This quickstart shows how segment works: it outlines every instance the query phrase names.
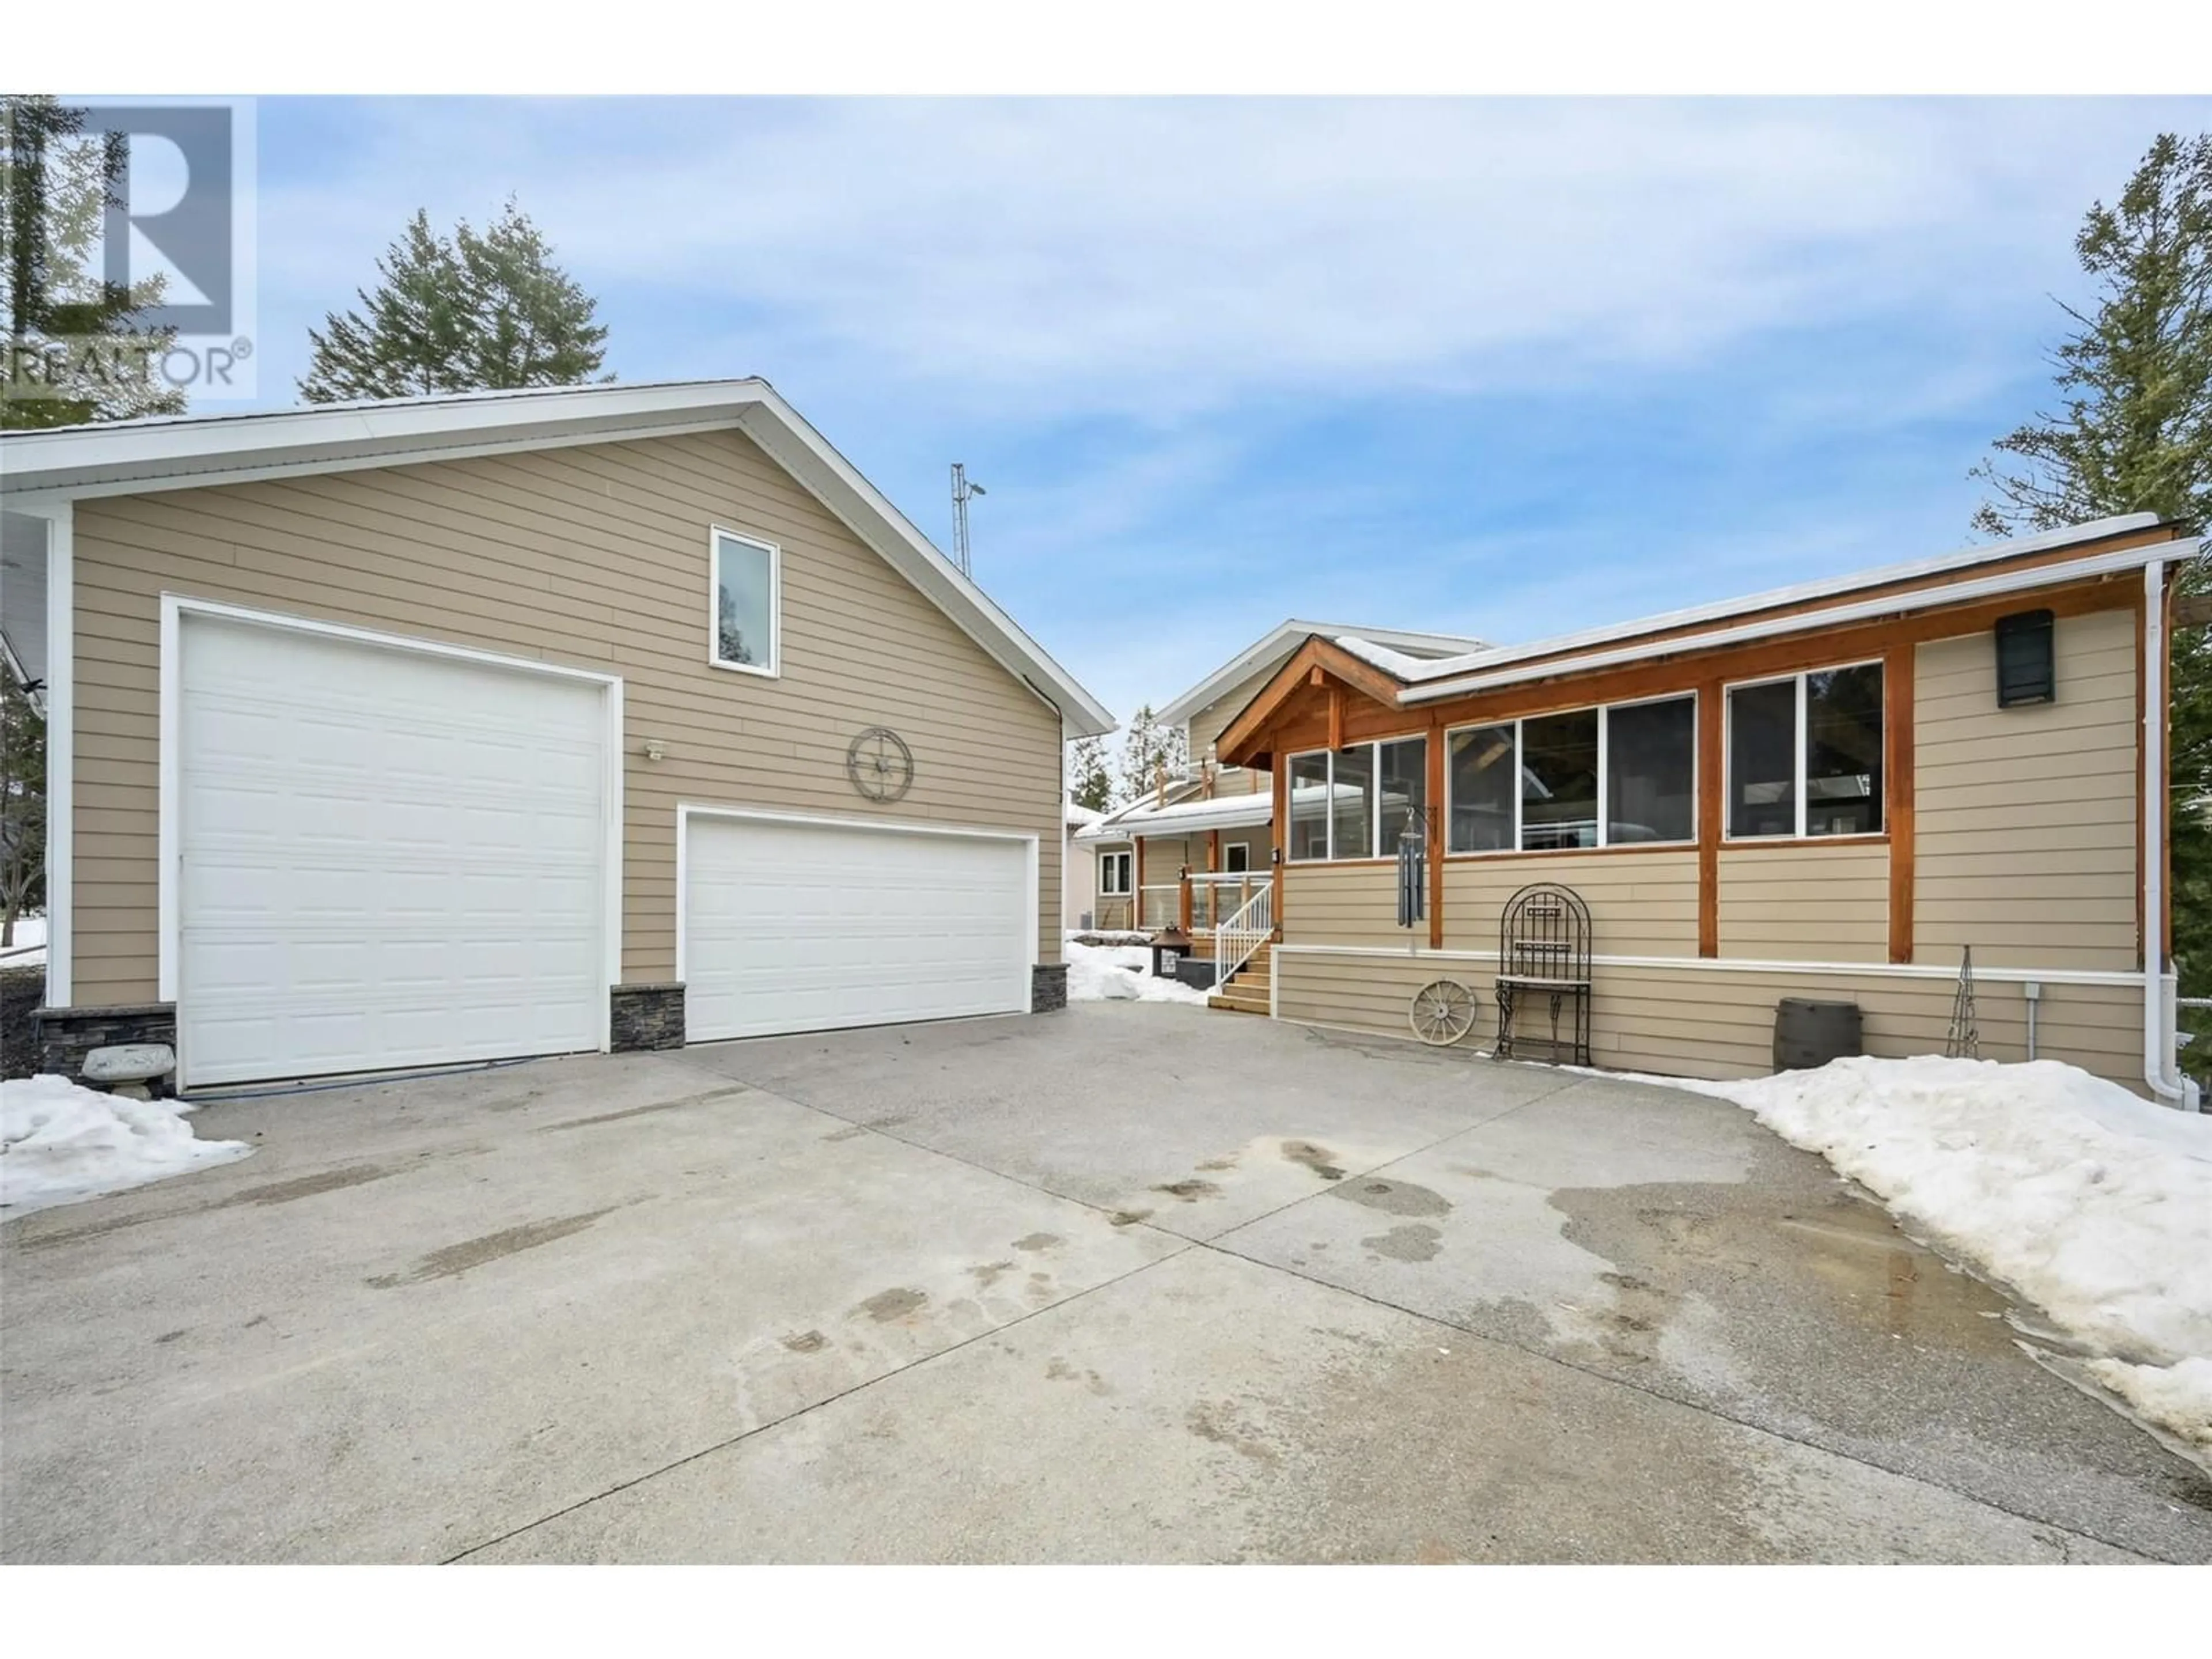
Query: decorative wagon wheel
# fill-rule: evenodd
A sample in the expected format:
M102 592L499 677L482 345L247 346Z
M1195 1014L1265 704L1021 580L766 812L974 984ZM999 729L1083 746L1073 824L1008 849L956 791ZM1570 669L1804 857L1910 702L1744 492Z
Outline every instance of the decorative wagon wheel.
M1413 994L1409 1011L1409 1022L1415 1035L1426 1045L1448 1046L1462 1040L1474 1028L1478 1006L1474 994L1462 984L1451 979L1437 979Z
M860 732L849 744L847 761L848 776L857 792L869 800L885 804L898 800L907 793L914 777L914 762L909 748L896 733L884 727L874 726Z

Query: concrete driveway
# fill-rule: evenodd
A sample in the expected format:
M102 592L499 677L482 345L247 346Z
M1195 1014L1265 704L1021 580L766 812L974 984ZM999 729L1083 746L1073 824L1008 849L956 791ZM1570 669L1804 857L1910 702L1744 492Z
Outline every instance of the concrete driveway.
M2212 1558L2212 1481L2021 1351L2020 1311L1899 1234L1882 1213L1729 1105L1658 1088L1352 1040L1180 1007L1117 1003L1060 1014L573 1060L208 1107L199 1133L258 1140L245 1163L7 1224L0 1241L0 1553L28 1560L2204 1560Z

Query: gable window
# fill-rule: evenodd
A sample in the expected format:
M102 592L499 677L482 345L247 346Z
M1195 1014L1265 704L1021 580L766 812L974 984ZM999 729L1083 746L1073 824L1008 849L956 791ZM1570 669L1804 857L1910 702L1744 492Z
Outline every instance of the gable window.
M1447 734L1448 852L1558 851L1694 841L1696 702L1692 694L1649 702L1556 713L1485 726L1456 729Z
M1132 890L1133 872L1133 853L1128 851L1102 853L1099 856L1097 891L1106 896L1128 896Z
M1882 830L1883 698L1881 664L1869 663L1812 672L1774 681L1731 687L1728 694L1728 833L1732 839L1874 834Z
M774 677L780 673L780 550L773 544L717 529L713 532L714 574L711 660L714 665Z
M1352 744L1334 753L1319 752L1291 757L1289 858L1302 861L1395 856L1408 824L1420 824L1425 806L1426 738Z

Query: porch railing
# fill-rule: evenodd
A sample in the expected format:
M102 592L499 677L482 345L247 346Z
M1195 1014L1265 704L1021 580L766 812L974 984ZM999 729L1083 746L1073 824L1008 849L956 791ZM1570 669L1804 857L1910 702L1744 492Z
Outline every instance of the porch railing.
M1273 884L1271 878L1262 874L1248 900L1214 928L1214 957L1217 984L1224 984L1273 933Z

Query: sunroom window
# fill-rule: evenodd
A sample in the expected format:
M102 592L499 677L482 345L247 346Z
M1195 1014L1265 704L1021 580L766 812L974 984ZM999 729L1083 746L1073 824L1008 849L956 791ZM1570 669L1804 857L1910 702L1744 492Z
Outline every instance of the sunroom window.
M1563 712L1449 732L1447 761L1449 849L1452 853L1544 851L1688 842L1695 838L1696 699L1688 695L1652 702Z
M1731 688L1729 693L1729 833L1732 838L1839 836L1878 833L1883 827L1883 693L1881 665L1871 663L1813 672L1776 681Z
M1351 860L1395 855L1408 823L1425 824L1426 738L1418 738L1355 744L1334 753L1318 752L1290 757L1289 857L1293 860Z

